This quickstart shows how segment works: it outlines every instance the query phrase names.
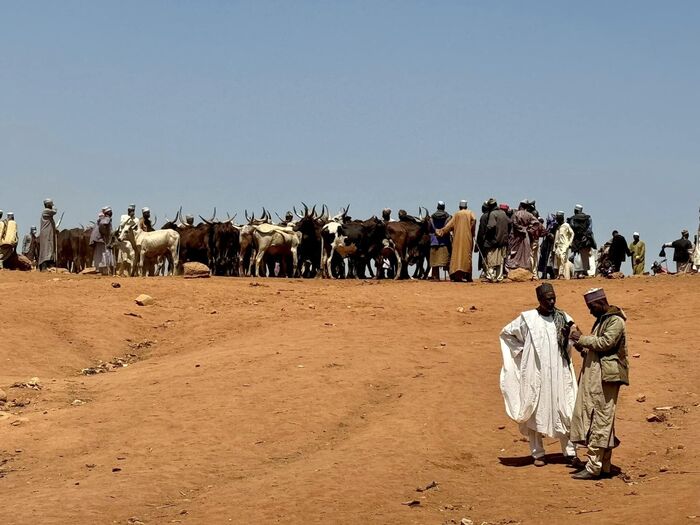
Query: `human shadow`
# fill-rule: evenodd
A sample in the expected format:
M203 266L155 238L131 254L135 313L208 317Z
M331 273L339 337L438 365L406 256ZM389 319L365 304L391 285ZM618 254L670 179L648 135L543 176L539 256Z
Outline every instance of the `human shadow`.
M503 465L509 467L523 467L532 465L534 460L532 456L528 455L529 456L509 457L499 457L499 462ZM568 462L566 458L560 453L555 453L551 454L546 454L543 458L547 464L567 464Z

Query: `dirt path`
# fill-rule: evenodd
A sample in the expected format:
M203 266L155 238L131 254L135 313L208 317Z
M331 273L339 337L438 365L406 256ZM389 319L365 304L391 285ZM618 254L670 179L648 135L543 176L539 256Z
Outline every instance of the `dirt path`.
M700 518L700 359L697 346L700 276L665 277L557 283L558 303L585 328L592 324L580 294L595 284L604 285L610 299L626 310L632 358L631 387L622 390L617 428L622 444L613 457L626 476L590 483L570 480L567 467L557 462L557 445L546 441L553 463L543 468L532 467L516 424L507 419L497 382L501 361L497 338L500 328L522 311L535 306L534 284L454 285L449 283L219 279L120 279L120 289L104 278L0 272L0 293L3 311L0 386L10 399L0 417L0 480L4 524L182 523L402 523L429 524L458 523L466 517L477 523L692 523ZM84 377L79 370L125 355L129 366L107 373ZM137 307L132 300L142 292L156 298L155 306ZM664 422L649 423L645 416L666 405ZM10 386L38 376L42 390ZM434 480L438 487L417 493Z

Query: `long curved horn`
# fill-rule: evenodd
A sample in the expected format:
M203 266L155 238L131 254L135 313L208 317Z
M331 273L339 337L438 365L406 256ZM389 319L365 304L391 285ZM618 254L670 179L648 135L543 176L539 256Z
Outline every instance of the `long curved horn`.
M276 211L275 214L278 218L281 221L279 222L284 222L284 218L283 220L282 218Z
M244 210L244 215L247 221L250 222L250 219L247 212L247 209Z
M213 212L213 214L210 220L210 222L214 222L216 217L216 207L214 207Z
M234 217L230 217L227 222L228 222L232 225L234 224L233 220L234 221L237 215L237 213L232 216ZM228 217L228 212L227 215Z
M151 222L151 225L154 229L155 227L155 226L158 220L157 215L153 218L155 219Z
M293 206L293 210L295 214L298 218L303 219L304 217L298 213L298 212L295 207L296 206Z
M329 217L329 211L327 206L325 205L327 204L323 204L322 213L321 217L319 218L322 220L327 221Z
M199 214L200 219L204 222L209 225L212 225L213 223L213 221L208 220L203 217L200 215Z
M316 213L316 205L314 205L309 215L310 217L314 217Z
M181 205L179 209L177 212L173 221L176 225L179 221L181 224L182 220L182 207Z

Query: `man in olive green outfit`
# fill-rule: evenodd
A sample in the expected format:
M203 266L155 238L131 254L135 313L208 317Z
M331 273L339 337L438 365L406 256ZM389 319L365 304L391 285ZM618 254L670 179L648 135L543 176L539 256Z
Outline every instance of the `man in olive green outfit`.
M645 243L640 238L639 233L634 232L633 236L633 240L629 245L629 249L632 254L632 259L633 275L641 275L644 273L645 265Z
M592 335L585 336L577 329L572 330L570 337L575 343L575 348L581 352L584 359L572 421L570 438L573 443L584 445L588 447L588 461L583 469L572 476L575 479L591 480L610 473L612 449L619 445L614 426L618 394L621 385L629 385L626 337L625 314L619 307L609 305L603 290L599 288L588 291L584 297L590 312L596 318Z

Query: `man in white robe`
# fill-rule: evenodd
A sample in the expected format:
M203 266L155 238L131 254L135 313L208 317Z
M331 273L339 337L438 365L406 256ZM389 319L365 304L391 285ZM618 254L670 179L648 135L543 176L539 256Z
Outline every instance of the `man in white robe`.
M559 439L564 456L570 465L579 466L575 447L569 439L570 426L577 393L577 383L572 362L569 335L573 321L569 315L555 307L556 297L552 284L546 283L536 288L539 308L524 312L502 330L500 338L503 362L500 378L500 386L504 398L507 415L519 424L521 433L529 439L530 450L535 466L545 466L545 453L542 436Z
M573 230L569 224L565 222L563 210L556 213L556 220L559 225L556 232L554 240L553 254L554 262L553 267L557 272L557 279L571 279L568 262L570 249L574 236Z

